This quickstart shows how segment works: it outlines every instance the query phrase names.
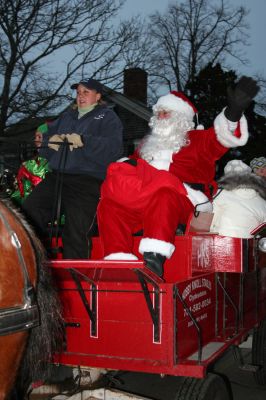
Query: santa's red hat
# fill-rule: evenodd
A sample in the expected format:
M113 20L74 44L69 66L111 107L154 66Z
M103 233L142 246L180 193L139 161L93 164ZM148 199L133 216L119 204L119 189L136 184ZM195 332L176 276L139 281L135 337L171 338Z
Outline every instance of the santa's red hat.
M153 107L154 112L160 109L166 110L173 111L181 112L187 115L189 119L190 118L193 119L194 115L198 113L196 108L192 103L183 93L175 91L172 91L168 94L160 97L157 102Z

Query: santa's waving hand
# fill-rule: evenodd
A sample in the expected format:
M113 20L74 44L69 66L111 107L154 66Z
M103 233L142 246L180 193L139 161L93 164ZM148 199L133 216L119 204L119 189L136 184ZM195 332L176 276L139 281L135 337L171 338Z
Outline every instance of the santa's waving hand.
M98 208L98 223L105 259L120 260L133 260L138 258L133 252L133 240L132 235L139 230L143 229L143 237L140 242L139 249L148 268L161 277L163 276L163 266L165 259L171 257L175 249L174 243L175 235L178 224L185 224L194 208L200 204L203 211L210 211L212 206L208 199L210 195L210 188L214 189L215 162L227 152L229 148L245 145L248 139L247 121L243 113L259 90L257 84L252 78L242 77L236 87L228 90L228 106L216 117L213 128L206 129L195 129L193 120L197 111L195 107L185 95L179 92L173 91L159 98L157 102L153 107L153 115L150 121L151 132L143 141L129 161L113 163L109 166L106 181L102 184L101 198Z

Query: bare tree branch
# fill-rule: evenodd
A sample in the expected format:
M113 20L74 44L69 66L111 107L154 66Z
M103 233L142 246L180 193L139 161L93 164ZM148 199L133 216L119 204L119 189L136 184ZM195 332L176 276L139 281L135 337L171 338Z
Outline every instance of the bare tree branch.
M247 44L247 26L245 22L247 12L242 6L234 9L223 0L219 0L218 6L207 0L187 0L182 3L175 4L171 3L164 15L157 13L151 15L148 29L153 39L153 46L149 63L150 67L149 74L152 78L155 94L162 85L166 85L171 89L186 91L187 86L195 77L200 70L209 63L214 64L218 62L224 62L226 57L231 56L243 63L247 62L243 55L241 48Z
M137 56L136 44L139 40L141 25L137 26L134 20L125 22L114 28L114 18L126 0L0 0L0 70L1 74L0 83L0 131L3 135L6 127L15 121L27 117L42 115L51 111L55 112L59 105L62 110L67 97L70 80L93 76L102 81L117 84L121 81L122 70L131 62L134 48L136 52L135 60L139 60L141 56Z

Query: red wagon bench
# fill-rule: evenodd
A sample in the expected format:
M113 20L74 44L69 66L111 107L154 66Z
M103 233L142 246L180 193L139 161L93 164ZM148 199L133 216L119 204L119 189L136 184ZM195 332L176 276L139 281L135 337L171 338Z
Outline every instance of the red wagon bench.
M140 237L135 237L135 253L140 259L136 261L103 261L99 236L93 239L92 256L91 260L54 260L50 263L58 285L63 307L67 334L65 352L56 356L56 362L67 365L132 371L198 378L205 378L211 365L233 344L237 345L245 340L253 328L257 328L257 335L262 335L260 329L266 330L264 322L266 314L266 229L263 225L252 239L243 239L219 236L208 232L187 232L183 235L177 236L175 242L176 249L171 259L166 261L164 279L160 279L146 268L137 249ZM254 358L259 357L266 340L266 334L264 342L256 346ZM265 365L261 365L259 375L266 378L266 354Z

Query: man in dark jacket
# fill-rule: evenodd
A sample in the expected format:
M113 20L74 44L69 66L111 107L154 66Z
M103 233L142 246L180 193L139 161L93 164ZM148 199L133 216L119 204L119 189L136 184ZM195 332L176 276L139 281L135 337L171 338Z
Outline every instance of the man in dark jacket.
M109 108L101 102L102 86L99 82L93 79L89 79L70 86L77 91L77 109L71 109L62 114L57 120L50 124L48 132L44 136L40 155L47 159L52 170L46 177L34 190L23 204L23 209L41 236L45 235L47 231L47 224L51 222L55 199L55 189L62 185L61 195L62 211L65 216L65 223L62 236L63 242L63 257L71 259L88 258L88 236L93 223L100 194L100 186L105 177L107 166L121 156L122 146L122 125L117 115Z

